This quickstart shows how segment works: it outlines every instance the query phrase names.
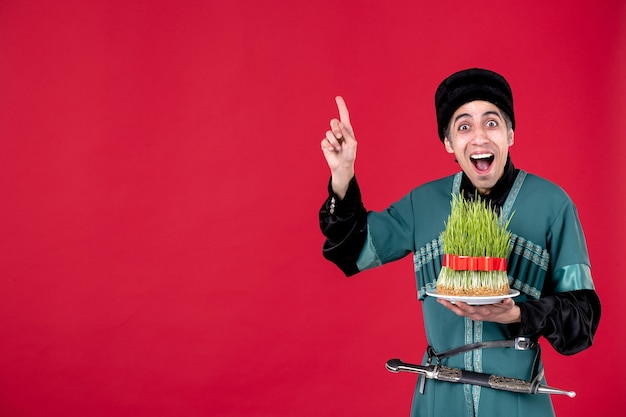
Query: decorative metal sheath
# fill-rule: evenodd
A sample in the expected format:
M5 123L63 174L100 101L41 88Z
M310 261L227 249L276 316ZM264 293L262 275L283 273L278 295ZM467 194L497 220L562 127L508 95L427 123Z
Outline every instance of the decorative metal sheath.
M426 378L431 379L454 383L470 384L500 390L519 393L530 394L559 394L566 395L572 398L577 394L573 391L568 391L542 385L539 385L533 388L533 384L529 381L501 376L462 370L457 368L451 368L439 364L426 366L413 364L404 363L399 359L392 359L387 362L386 367L390 372L407 372L418 373Z

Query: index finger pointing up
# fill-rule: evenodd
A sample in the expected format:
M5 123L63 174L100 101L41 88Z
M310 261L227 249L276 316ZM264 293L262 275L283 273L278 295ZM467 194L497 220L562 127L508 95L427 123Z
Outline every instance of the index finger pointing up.
M344 99L340 96L338 96L335 98L339 113L341 122L346 126L350 126L350 122L349 113L346 105Z

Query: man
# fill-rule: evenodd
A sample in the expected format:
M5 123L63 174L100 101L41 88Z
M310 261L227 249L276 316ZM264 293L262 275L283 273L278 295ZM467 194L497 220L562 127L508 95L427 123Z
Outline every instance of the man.
M322 253L348 276L413 254L418 297L422 301L426 334L430 347L424 359L466 370L541 382L543 374L538 345L531 342L531 348L516 349L513 342L503 348L501 342L524 336L536 342L541 335L559 352L569 356L591 346L600 316L600 302L594 289L584 237L575 206L565 192L553 183L514 167L508 152L514 141L515 118L512 93L508 83L501 75L487 70L474 68L457 72L444 80L436 90L435 101L439 136L447 152L452 154L461 167L462 172L419 186L383 212L367 212L363 205L354 169L357 145L346 105L341 97L336 98L340 119L332 119L321 146L331 172L328 198L320 210L320 225L326 239ZM512 233L511 252L506 264L510 285L522 293L514 299L508 298L495 304L475 306L459 302L455 304L428 296L425 291L434 289L443 258L443 248L440 236L450 211L451 197L460 192L467 198L479 197L491 203L498 214L507 218L514 212L509 228ZM474 386L429 380L415 390L411 416L515 416L522 415L551 416L554 412L549 395L519 394Z

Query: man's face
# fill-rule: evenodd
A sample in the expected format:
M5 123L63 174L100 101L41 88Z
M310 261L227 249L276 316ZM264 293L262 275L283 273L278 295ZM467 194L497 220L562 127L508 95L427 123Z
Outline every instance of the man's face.
M508 131L503 114L494 104L486 101L473 101L463 105L456 110L451 119L449 127L449 134L444 141L445 147L448 152L454 155L463 170L473 184L481 194L488 194L493 187L503 174L507 159L509 146L513 145L514 137L514 131Z

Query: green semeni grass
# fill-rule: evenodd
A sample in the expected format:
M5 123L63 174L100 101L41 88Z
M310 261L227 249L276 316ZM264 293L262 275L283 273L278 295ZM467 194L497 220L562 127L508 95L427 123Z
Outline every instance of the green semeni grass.
M441 234L445 254L476 257L508 258L511 235L508 228L512 215L507 219L501 219L487 203L477 196L473 199L466 199L460 194L454 194L451 203L451 212L447 220L445 229ZM437 281L437 292L442 294L457 295L474 295L478 296L507 294L509 289L508 278L506 271L495 270L491 271L461 270L454 270L447 266L443 266Z

